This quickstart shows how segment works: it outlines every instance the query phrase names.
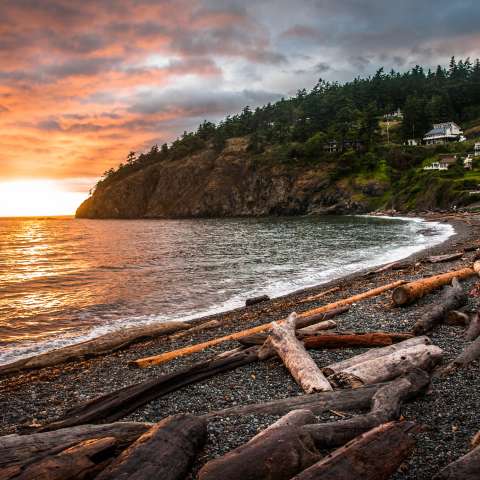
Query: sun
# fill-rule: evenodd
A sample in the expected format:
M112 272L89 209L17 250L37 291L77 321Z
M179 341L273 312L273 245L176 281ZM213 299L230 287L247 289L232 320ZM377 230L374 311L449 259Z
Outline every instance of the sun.
M65 190L61 181L51 180L46 179L44 180L22 180L0 181L0 217L41 216L68 215L72 215L81 202L86 198L86 193Z

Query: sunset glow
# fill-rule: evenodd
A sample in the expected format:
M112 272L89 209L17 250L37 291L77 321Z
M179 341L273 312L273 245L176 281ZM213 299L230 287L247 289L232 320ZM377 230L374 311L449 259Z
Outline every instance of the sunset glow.
M73 215L77 207L86 197L86 193L71 191L66 191L60 182L51 180L19 180L15 181L0 182L0 217L38 216L57 215Z

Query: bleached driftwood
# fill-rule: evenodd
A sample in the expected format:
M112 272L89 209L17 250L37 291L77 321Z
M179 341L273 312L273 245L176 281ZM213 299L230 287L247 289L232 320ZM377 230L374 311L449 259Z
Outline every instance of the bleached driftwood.
M284 324L280 324L275 322L273 323L270 335L266 343L270 343L273 348L281 359L296 381L302 388L307 393L332 390L332 387L306 350L303 344L296 338L295 331L295 326L297 315L293 312Z
M362 354L351 357L344 360L327 366L322 369L323 373L327 376L331 375L367 361L384 357L392 353L411 347L419 345L430 345L431 343L430 339L425 336L413 337L415 338L408 339L396 344L382 348L371 349Z
M338 387L346 387L355 388L362 385L380 382L390 380L416 368L420 368L424 370L429 370L442 360L443 350L437 346L431 345L418 345L401 350L379 358L370 360L348 368L343 370L328 377L329 381L334 385Z

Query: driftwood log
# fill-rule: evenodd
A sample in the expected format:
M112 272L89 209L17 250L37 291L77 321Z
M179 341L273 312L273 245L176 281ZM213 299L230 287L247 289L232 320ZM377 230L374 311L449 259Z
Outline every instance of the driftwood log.
M429 256L426 260L431 263L438 263L442 262L453 261L462 258L464 254L464 252L454 252L456 253L433 256Z
M349 420L319 424L312 423L312 413L300 413L306 410L294 410L243 445L218 458L206 463L199 473L199 480L242 480L246 479L265 480L271 479L280 480L287 480L321 458L320 450L342 445L361 434L388 421L398 418L402 401L419 393L429 384L430 378L424 371L417 370L382 387L373 396L370 414L356 416Z
M186 347L159 355L144 358L133 361L132 364L143 368L164 363L173 359L202 351L210 347L232 340L238 340L243 337L270 330L273 322L269 322L252 328L207 341L196 345ZM405 283L404 281L398 281L337 301L299 314L299 318L313 317L319 315L325 314L331 311L347 306L365 299L374 297L386 292L392 290ZM320 322L320 317L315 320Z
M118 422L113 424L93 425L85 425L59 430L52 432L36 433L29 435L9 435L0 437L0 468L2 472L9 468L21 470L31 464L38 462L47 457L57 454L82 442L110 437L115 439L117 445L121 448L128 446L149 429L153 424L129 422Z
M449 312L457 309L466 305L468 299L457 278L453 278L451 286L446 286L443 291L438 303L428 310L416 323L413 328L413 332L417 335L421 335L430 331L437 325L445 320Z
M411 422L391 422L377 427L361 435L296 476L291 480L359 480L386 480L392 475L409 455L414 448L415 442L409 434L415 425Z
M17 473L12 474L14 470L0 472L0 479L5 480L82 480L94 477L108 465L116 453L116 439L112 437L88 440L66 449L57 454L49 456L35 463L29 465L24 469L18 468Z
M480 334L480 315L478 310L471 318L467 328L465 332L465 337L467 341L471 341L477 338Z
M398 306L409 304L429 293L452 282L453 278L461 279L465 279L470 277L476 275L476 271L471 268L463 268L463 269L450 272L425 278L401 285L394 289L392 296L394 304Z
M252 347L239 351L227 352L174 373L161 375L157 378L126 387L96 398L67 411L63 418L46 426L42 430L51 430L89 423L115 421L127 415L140 407L153 400L187 385L200 381L222 372L228 371L257 360L259 347Z
M183 480L189 469L199 449L204 445L207 433L206 422L198 417L188 414L179 414L165 419L154 426L139 438L104 470L95 480L125 480L129 479L142 480L150 480L156 478L164 480Z
M453 311L448 312L446 321L444 322L448 325L459 326L468 326L470 319L469 315L461 311L455 310L451 310Z
M330 383L338 387L357 388L358 386L391 380L416 368L420 368L424 370L429 370L442 360L443 350L437 346L431 345L417 345L390 354L376 359L369 360L345 369L328 377Z
M480 477L480 445L468 453L450 464L438 473L433 480L478 480Z
M306 349L351 348L358 348L379 347L386 346L412 338L413 334L376 332L368 333L351 333L347 332L343 333L341 333L308 336L302 339Z
M473 341L465 347L463 351L444 369L444 373L450 373L457 369L466 368L471 363L476 360L480 358L480 336Z
M327 366L322 369L324 374L328 376L367 361L380 358L403 349L418 345L430 345L431 343L430 339L424 335L419 337L415 337L387 347L368 350L367 352Z
M273 323L270 335L266 343L269 343L281 359L296 381L306 393L310 393L333 390L330 384L308 353L303 345L297 338L295 334L295 328L297 315L293 312L284 323Z
M169 322L160 324L138 327L134 327L100 336L90 340L51 351L38 355L29 357L4 365L0 365L0 375L52 366L67 362L68 361L98 356L113 352L126 347L135 342L147 339L171 334L180 330L185 330L191 327L187 322Z

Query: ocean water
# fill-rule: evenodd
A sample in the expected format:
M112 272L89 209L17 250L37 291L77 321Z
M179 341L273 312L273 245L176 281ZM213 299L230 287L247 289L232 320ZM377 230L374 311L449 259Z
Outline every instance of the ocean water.
M415 219L385 218L363 216L184 220L82 220L67 218L0 219L0 363L7 363L23 357L74 343L129 326L174 320L185 320L242 306L246 298L262 294L274 297L305 287L316 285L352 272L405 257L412 253L438 244L453 234L452 226Z

